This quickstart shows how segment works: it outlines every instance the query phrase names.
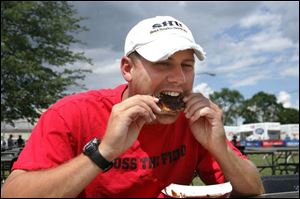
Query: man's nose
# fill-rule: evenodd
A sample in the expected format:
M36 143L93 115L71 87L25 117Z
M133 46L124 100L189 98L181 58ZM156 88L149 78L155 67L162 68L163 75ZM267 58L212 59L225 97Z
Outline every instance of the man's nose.
M175 66L177 67L173 67L169 74L168 79L169 82L172 83L181 84L185 83L186 79L186 78L181 66Z

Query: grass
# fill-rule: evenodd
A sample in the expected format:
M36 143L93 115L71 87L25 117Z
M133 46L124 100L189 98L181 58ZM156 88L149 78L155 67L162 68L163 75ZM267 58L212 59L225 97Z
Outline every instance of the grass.
M267 161L271 162L271 156L263 158L264 155L262 154L257 155L257 154L255 155L249 155L248 158L256 165L265 165ZM270 168L266 168L262 170L261 169L260 174L261 176L265 176L272 175L272 169ZM204 185L203 181L202 181L198 176L194 178L191 184L195 186L198 185ZM293 156L293 158L288 162L299 162L299 158L298 154L297 154ZM276 170L275 173L275 175L284 175L286 174L285 172L281 174L280 174L280 170ZM280 163L284 163L284 160L282 159L279 160ZM293 174L293 171L289 171L288 175L289 174Z
M269 157L263 158L263 154L259 154L261 155L249 155L248 158L256 165L261 165L266 164L266 161L270 161L271 163L271 157ZM263 176L273 175L272 174L272 172L271 168L267 168L261 171L260 170L260 175ZM194 178L191 184L194 185L204 185L203 181L198 177L198 176ZM292 162L299 162L299 158L298 154L294 156L293 157ZM9 174L8 170L7 172L6 170L4 174L5 178L9 175ZM276 170L275 176L276 175L281 175L279 170ZM280 160L281 163L283 163L283 160Z

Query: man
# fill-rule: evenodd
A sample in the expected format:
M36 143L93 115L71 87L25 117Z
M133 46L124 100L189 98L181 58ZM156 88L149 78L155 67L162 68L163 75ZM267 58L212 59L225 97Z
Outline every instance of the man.
M14 135L10 134L8 140L7 139L8 146L8 150L12 149L13 147L14 149L15 143L13 139L13 136Z
M5 151L7 148L7 144L4 138L4 136L1 136L1 151Z
M222 183L229 180L233 187L233 194L240 195L256 195L262 193L263 189L256 167L236 150L225 137L222 121L222 112L219 107L199 93L193 93L192 90L195 68L194 54L202 61L205 55L201 47L195 42L191 32L183 23L169 16L161 16L143 20L131 29L127 36L125 44L125 55L121 60L121 72L128 84L121 85L114 89L92 91L67 97L61 100L48 109L40 119L17 162L14 164L13 171L3 187L2 196L35 197L162 197L161 190L171 183L190 184L196 169L204 182L208 184ZM165 111L162 104L161 95L176 103L184 104L184 110L169 110Z
M19 138L17 140L17 146L20 147L24 147L25 142L23 138L22 139L22 135L19 135Z
M237 136L235 135L233 135L232 143L236 148L238 145Z

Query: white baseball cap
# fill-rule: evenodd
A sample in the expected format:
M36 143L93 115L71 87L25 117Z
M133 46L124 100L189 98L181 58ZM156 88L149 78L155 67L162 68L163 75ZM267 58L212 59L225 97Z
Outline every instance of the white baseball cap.
M126 57L133 52L136 51L143 57L147 60L153 62L161 61L167 59L177 51L189 49L193 49L195 53L199 60L204 60L205 54L201 46L196 43L192 34L188 27L178 20L170 16L158 16L146 19L141 21L132 28L127 35L124 49Z

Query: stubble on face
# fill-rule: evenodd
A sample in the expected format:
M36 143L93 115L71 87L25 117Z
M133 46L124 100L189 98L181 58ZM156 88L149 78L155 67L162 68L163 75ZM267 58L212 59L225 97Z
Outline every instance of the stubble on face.
M133 70L135 70L133 76L133 81L129 83L131 88L129 95L141 94L157 96L163 91L175 91L182 92L181 96L182 95L186 95L190 93L192 89L194 74L194 56L192 50L186 50L177 52L173 55L166 61L170 64L182 67L182 69L186 79L185 82L178 84L169 81L167 77L172 73L164 69L160 69L162 66L159 65L159 63L153 63L146 60L140 55L135 52L129 56L134 66ZM178 117L181 110L177 112L175 111L168 113L157 114L157 121L154 123L169 124L175 122ZM192 65L192 72L186 72L186 65Z

